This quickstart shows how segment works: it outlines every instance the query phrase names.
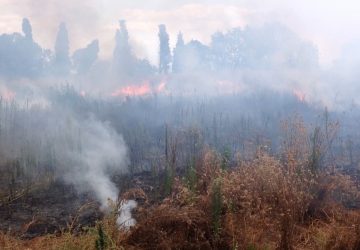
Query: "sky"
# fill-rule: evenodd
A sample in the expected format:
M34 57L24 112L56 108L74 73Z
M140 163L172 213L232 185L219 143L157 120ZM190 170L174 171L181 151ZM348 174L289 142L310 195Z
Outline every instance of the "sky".
M100 57L109 58L113 53L115 32L118 26L118 20L123 19L127 20L128 29L136 56L147 58L156 65L158 45L157 30L158 24L166 23L170 38L170 42L173 47L175 45L177 32L183 32L185 40L197 39L204 43L209 43L212 34L217 31L224 31L236 27L244 27L248 25L260 25L267 22L279 22L285 24L305 40L313 42L319 50L320 62L324 65L330 65L334 59L340 56L344 46L360 41L360 2L353 0L286 0L205 0L192 1L188 0L134 0L130 1L118 0L90 0L84 1L69 0L0 0L0 33L9 33L21 31L21 21L23 17L29 18L32 23L34 38L42 47L53 49L58 24L63 21L67 23L69 33L71 50L84 47L94 39L99 39L101 50Z

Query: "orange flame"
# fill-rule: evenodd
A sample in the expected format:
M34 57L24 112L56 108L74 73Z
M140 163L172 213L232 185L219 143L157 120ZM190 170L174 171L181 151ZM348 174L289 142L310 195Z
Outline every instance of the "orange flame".
M164 91L166 86L166 82L164 81L160 83L157 87L157 92L163 92Z
M120 88L111 93L111 96L115 97L124 96L143 96L148 95L152 93L159 93L165 91L166 83L165 81L161 82L157 87L153 89L148 81L146 81L141 85L130 85L123 87Z
M146 82L145 83L139 86L135 85L131 85L123 87L120 88L112 93L111 96L115 97L120 96L142 96L151 93L151 89L149 84L150 83Z
M296 98L301 102L305 102L306 100L306 94L300 90L293 90L293 93Z

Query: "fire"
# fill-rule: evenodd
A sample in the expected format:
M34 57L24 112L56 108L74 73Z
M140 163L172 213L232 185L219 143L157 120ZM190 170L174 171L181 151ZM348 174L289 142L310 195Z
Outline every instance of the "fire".
M115 97L122 96L143 96L148 95L153 93L157 93L164 92L166 87L166 82L162 81L159 85L155 87L151 87L150 82L146 81L142 83L144 84L138 85L130 85L123 87L120 88L111 93L111 96Z
M149 84L150 83L146 82L145 83L139 86L135 85L131 85L119 88L110 95L114 97L121 96L142 96L151 93L151 89Z
M301 102L305 102L306 100L305 101L306 97L306 94L300 90L293 90L293 93L296 98Z
M4 98L5 101L12 101L15 97L16 93L6 88L5 89L1 89L0 91L0 95Z
M166 82L164 81L160 83L157 87L157 92L163 92L164 91L166 86Z

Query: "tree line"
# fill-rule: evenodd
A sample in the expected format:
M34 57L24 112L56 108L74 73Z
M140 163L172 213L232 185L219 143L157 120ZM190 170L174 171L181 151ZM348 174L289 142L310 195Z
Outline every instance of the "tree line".
M112 58L109 64L114 76L124 79L131 79L135 77L146 77L158 74L183 74L195 72L204 72L233 71L247 69L269 69L281 67L307 69L318 67L318 51L314 45L303 40L286 27L278 23L266 24L261 27L234 28L225 32L217 32L212 35L210 44L207 45L197 40L192 40L185 42L183 33L179 32L175 48L170 48L169 41L170 37L165 24L160 24L158 28L158 65L154 66L146 59L137 58L129 41L129 34L125 20L120 20L115 36L115 45ZM100 49L99 40L93 40L84 48L77 49L70 55L69 34L65 23L60 23L53 50L43 48L33 39L32 28L29 19L24 18L22 22L22 33L4 34L0 35L0 75L13 78L22 77L35 78L45 76L67 76L71 74L82 75L87 73L93 69L98 61L98 56Z

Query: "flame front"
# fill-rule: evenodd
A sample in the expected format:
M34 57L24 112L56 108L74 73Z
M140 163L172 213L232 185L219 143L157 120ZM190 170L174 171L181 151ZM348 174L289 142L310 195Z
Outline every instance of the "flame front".
M151 86L148 80L142 83L144 84L138 85L130 85L123 87L120 88L111 93L111 96L115 97L124 96L143 96L148 95L153 93L157 93L164 92L166 87L166 82L162 81L159 85L153 88Z
M163 92L164 91L166 86L166 82L164 81L162 81L157 87L157 92Z
M306 100L306 95L303 91L299 90L293 90L293 93L296 98L301 102L305 102L306 101L305 98Z
M135 85L129 85L118 89L111 94L111 96L117 97L118 96L141 96L146 95L151 93L150 83L146 82L145 83L139 86Z

